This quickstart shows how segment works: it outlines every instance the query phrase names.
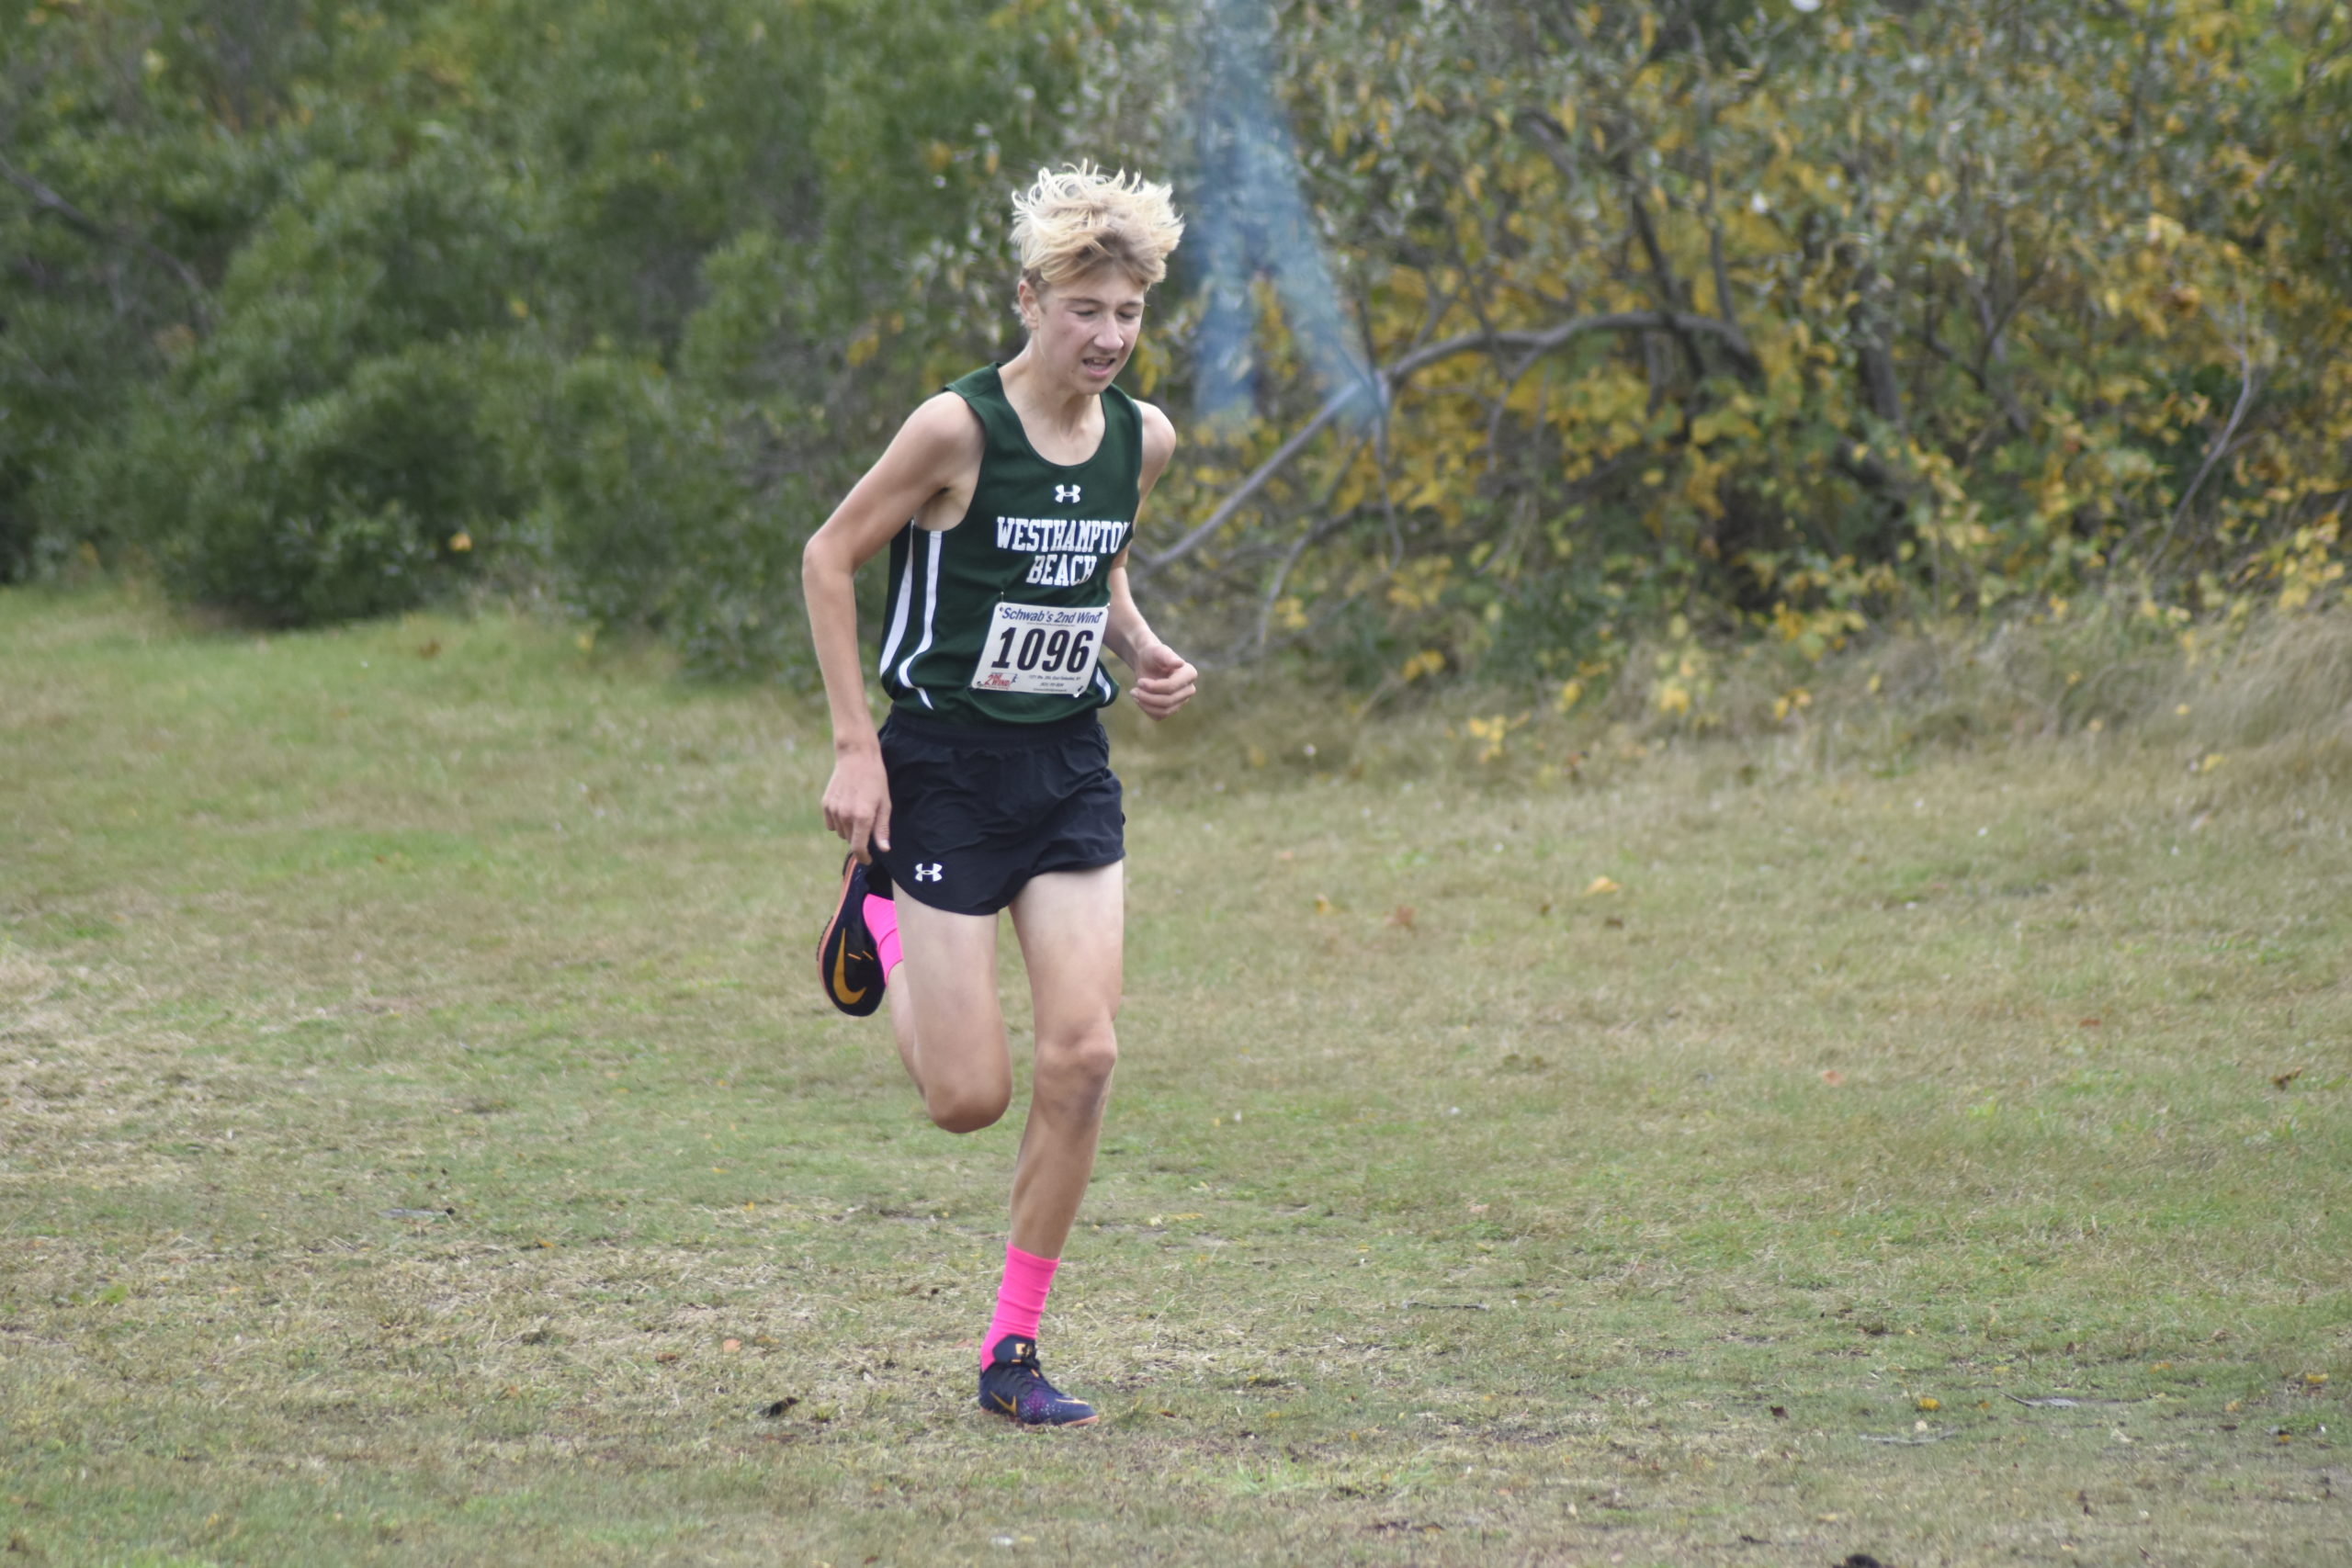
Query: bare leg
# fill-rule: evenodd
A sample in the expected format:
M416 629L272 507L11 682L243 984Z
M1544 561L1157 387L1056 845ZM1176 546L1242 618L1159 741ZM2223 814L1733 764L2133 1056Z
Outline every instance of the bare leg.
M896 1046L904 1069L920 1095L922 1088L911 981L909 967L903 961L888 975L885 1000L891 1024Z
M887 995L900 1057L935 1124L951 1132L968 1133L991 1125L1002 1116L1011 1098L1011 1065L996 987L996 918L938 911L902 893L896 902L904 961L892 975Z
M1035 1043L1031 1101L1012 1190L1012 1246L1039 1258L1059 1258L1091 1175L1117 1051L1114 1021L1122 996L1124 866L1114 864L1080 872L1048 874L1029 882L1011 906L1033 993Z

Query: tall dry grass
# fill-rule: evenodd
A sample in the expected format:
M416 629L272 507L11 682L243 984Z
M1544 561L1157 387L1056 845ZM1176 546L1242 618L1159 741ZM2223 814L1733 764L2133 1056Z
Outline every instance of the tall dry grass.
M1318 679L1311 667L1213 671L1195 708L1158 728L1123 711L1114 716L1125 756L1141 776L1208 783L1234 774L1266 783L1336 778L1432 778L1517 788L1594 783L1657 751L1728 741L1781 772L1905 769L1931 757L2055 744L2177 748L2184 767L2226 769L2231 790L2352 780L2352 615L2337 613L2268 615L2238 626L2185 626L2120 595L2053 615L2021 615L1993 626L1917 626L1863 639L1815 663L1788 649L1760 644L1710 658L1703 671L1703 697L1687 713L1661 708L1658 644L1637 646L1613 685L1563 710L1552 692L1494 685L1391 684L1367 696Z

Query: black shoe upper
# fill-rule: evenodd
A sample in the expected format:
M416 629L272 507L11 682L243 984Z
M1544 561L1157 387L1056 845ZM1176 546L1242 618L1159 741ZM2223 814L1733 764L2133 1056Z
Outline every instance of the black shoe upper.
M1045 1379L1039 1366L1035 1341L1015 1335L1000 1338L980 1375L978 1403L982 1408L1009 1417L1024 1426L1083 1425L1096 1420L1096 1411L1087 1403L1064 1395Z
M819 978L829 1002L842 1012L857 1017L869 1016L880 1007L886 976L878 955L878 945L865 919L863 908L869 886L866 870L853 858L845 864L841 896L835 912L824 930L817 953Z

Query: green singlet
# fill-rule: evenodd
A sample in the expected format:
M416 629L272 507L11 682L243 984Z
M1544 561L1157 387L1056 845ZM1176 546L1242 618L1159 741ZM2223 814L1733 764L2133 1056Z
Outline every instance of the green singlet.
M1119 690L1100 662L1109 603L1108 565L1131 538L1140 490L1142 421L1136 403L1114 385L1103 392L1104 434L1095 454L1079 465L1052 464L1035 451L992 365L965 375L946 389L965 399L984 429L985 449L968 510L958 525L927 531L910 522L892 539L880 666L883 686L899 710L976 726L1029 725L1064 718L1110 704Z

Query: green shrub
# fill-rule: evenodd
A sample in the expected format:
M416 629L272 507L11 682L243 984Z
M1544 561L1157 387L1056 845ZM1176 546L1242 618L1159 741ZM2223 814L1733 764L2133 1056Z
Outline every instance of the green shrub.
M763 675L806 664L805 634L798 617L797 554L810 525L794 525L755 494L749 434L729 431L716 403L646 362L592 354L561 369L542 416L525 433L537 491L530 531L546 551L558 593L570 610L597 624L658 632L680 649L690 667L708 674ZM780 488L797 492L798 481L786 478Z
M219 329L180 356L169 378L138 396L117 440L89 454L55 499L90 537L124 519L176 596L266 625L297 625L395 612L428 600L503 541L528 498L514 459L514 408L548 361L513 291L531 267L538 231L530 193L474 148L446 135L392 171L309 168L238 256L221 290Z
M152 550L167 586L181 597L268 625L300 625L401 611L429 599L496 540L519 499L506 449L484 425L482 395L509 367L469 347L425 344L361 362L341 386L311 399L221 422L187 424L158 435L152 423L179 409L145 410L150 441L136 454L134 480L147 515L163 520ZM190 480L177 502L164 492L177 474Z
M536 433L538 531L548 543L563 600L594 623L660 628L668 617L688 532L706 513L735 500L724 472L726 455L706 410L673 388L655 365L607 355L589 355L562 368Z

